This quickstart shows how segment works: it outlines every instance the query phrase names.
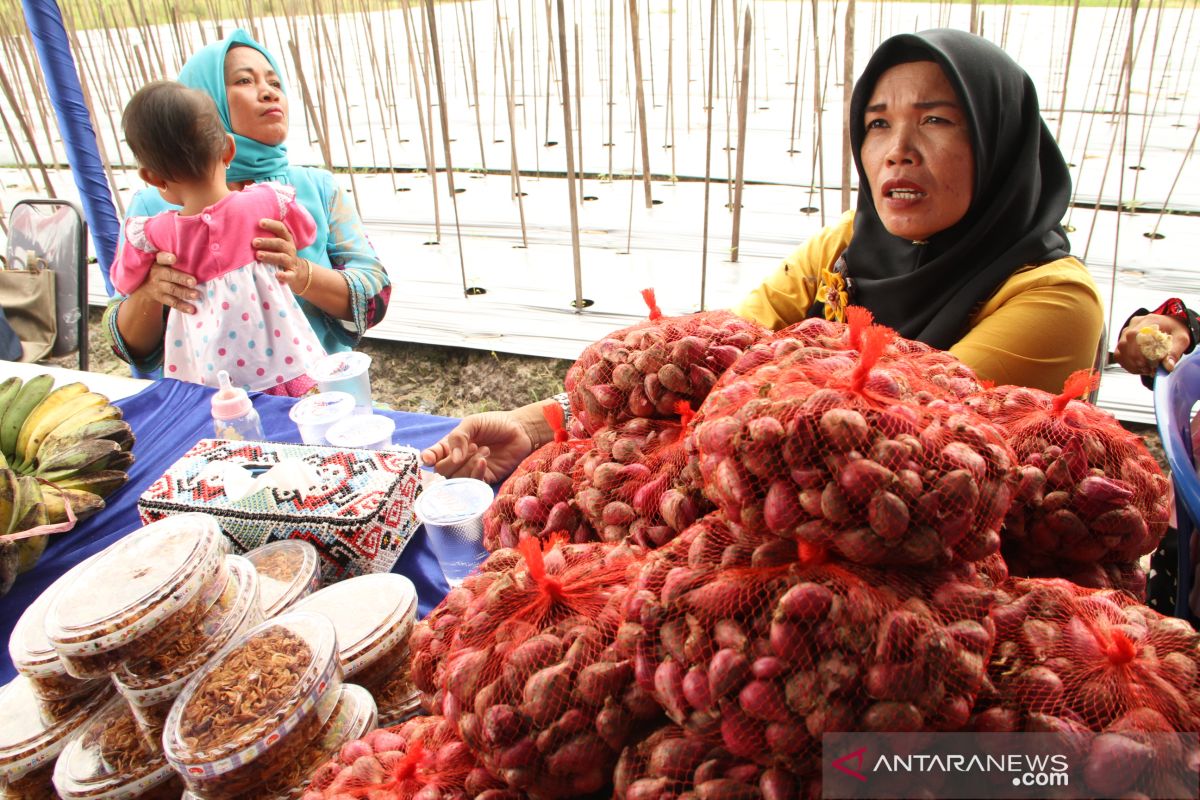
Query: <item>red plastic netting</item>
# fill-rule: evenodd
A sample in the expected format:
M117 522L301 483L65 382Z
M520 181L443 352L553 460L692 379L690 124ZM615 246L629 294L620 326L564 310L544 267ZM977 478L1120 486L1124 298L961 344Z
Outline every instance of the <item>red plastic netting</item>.
M1147 573L1139 562L1105 562L1077 563L1061 559L1043 558L1032 562L1015 548L1002 545L1002 552L1013 576L1041 578L1063 578L1083 588L1096 589L1114 589L1128 592L1137 602L1145 602L1148 580Z
M695 736L725 748L731 755L804 775L819 771L820 739L825 732L853 730L880 731L955 730L966 721L985 676L992 640L987 614L993 594L967 563L950 570L884 571L829 560L820 547L771 537L757 537L728 524L718 511L699 521L668 546L649 554L630 595L618 643L621 653L632 656L637 683L653 693L671 718Z
M758 800L795 800L820 797L819 786L814 794L812 781L799 778L778 767L767 768L753 762L734 757L724 748L694 736L675 725L665 725L638 744L626 747L619 760L614 775L614 800L662 800L685 797L708 798L754 798Z
M474 756L459 738L454 726L442 717L417 717L392 729L377 729L361 739L348 742L336 757L322 766L314 774L302 800L348 800L362 798L373 800L434 800L480 796L484 791L503 787L502 783L478 764Z
M864 336L864 349L849 369L815 375L806 365L781 366L769 363L731 381L702 407L693 429L706 494L738 525L833 548L844 558L863 564L915 565L944 563L953 558L976 561L999 550L999 527L1011 503L1013 457L999 429L967 410L937 399L927 405L895 399L897 384L915 385L921 379L900 362L879 365L879 355L895 334L874 326Z
M632 418L678 420L677 404L682 400L697 408L723 372L750 346L772 335L765 328L724 311L703 312L679 317L663 317L655 304L651 289L642 293L651 309L649 320L618 331L588 347L570 369L565 380L573 416L589 434Z
M1073 374L1059 396L1023 387L1004 386L990 389L968 403L1005 430L1019 465L1019 481L1012 506L1002 529L1002 540L1014 574L1070 576L1087 574L1086 564L1133 561L1158 547L1167 527L1172 499L1171 485L1138 435L1125 430L1112 415L1076 398L1092 388L1094 377L1086 371ZM1095 572L1089 583L1101 582Z
M618 542L628 538L636 544L650 549L662 546L714 507L702 492L698 458L689 454L683 439L684 425L666 421L635 419L598 432L592 440L592 449L581 456L578 463L576 504L603 541ZM684 410L685 425L691 415Z
M574 499L576 488L573 478L579 459L592 445L591 440L569 440L563 428L563 410L556 402L543 406L543 412L555 433L555 440L541 447L526 458L500 487L492 504L483 515L484 546L489 552L514 547L526 537L546 541L553 533L563 532L573 542L596 541L596 534L581 513Z
M618 754L638 728L661 713L651 696L634 683L632 664L612 647L632 567L635 572L642 556L640 550L623 544L551 545L544 551L534 539L520 544L524 562L499 577L467 604L445 662L442 711L457 724L462 738L484 765L509 787L537 798L579 797L609 786Z

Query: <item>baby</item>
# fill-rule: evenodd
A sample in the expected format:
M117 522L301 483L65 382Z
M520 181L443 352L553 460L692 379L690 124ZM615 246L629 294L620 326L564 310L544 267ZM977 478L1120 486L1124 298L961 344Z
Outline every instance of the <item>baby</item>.
M235 141L224 129L212 98L173 81L156 81L140 89L126 106L122 121L126 140L138 161L140 177L181 209L147 217L130 217L124 224L125 243L110 273L116 289L127 296L144 283L159 251L175 254L174 268L195 277L200 295L194 316L170 310L164 338L164 376L216 387L218 370L227 370L234 385L275 394L299 396L314 386L304 367L325 354L296 298L307 290L307 284L294 294L273 266L257 261L251 243L260 234L259 221L266 218L281 220L291 231L298 250L315 240L315 222L296 201L293 187L272 183L255 184L235 193L226 185L226 169L235 153Z

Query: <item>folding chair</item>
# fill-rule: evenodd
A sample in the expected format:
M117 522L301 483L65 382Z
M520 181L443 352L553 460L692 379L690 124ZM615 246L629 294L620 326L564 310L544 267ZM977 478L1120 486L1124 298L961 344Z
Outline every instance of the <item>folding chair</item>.
M1167 373L1160 369L1156 377L1154 392L1154 405L1157 425L1171 472L1175 493L1179 575L1175 615L1196 624L1198 619L1190 610L1189 599L1195 580L1195 572L1192 563L1192 533L1200 528L1200 479L1197 475L1191 432L1192 409L1200 399L1200 355L1194 352L1180 360L1173 372Z
M55 275L57 331L51 355L64 356L78 351L80 371L88 369L88 352L87 235L87 225L79 206L67 200L34 198L18 201L9 212L9 233L5 255L10 268L23 268L23 261L30 252L46 262Z

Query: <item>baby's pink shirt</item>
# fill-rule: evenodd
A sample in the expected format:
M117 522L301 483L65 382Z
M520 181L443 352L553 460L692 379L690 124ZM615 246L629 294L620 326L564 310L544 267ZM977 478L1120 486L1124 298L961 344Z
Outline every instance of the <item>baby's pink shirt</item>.
M232 193L198 214L183 217L178 211L164 212L152 217L129 217L125 224L125 244L111 271L113 286L125 296L137 289L145 280L158 252L173 253L176 257L174 268L194 276L201 283L255 262L256 250L251 246L254 238L271 236L258 225L261 219L281 220L290 230L298 251L315 241L315 223L311 215L296 202L294 187L276 183L260 183Z

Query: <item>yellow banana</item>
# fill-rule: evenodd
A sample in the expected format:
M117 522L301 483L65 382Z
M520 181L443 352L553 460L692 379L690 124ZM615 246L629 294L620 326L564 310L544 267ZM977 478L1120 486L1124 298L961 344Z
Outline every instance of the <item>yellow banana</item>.
M8 468L0 470L0 532L7 532L14 513L15 496L17 491L17 475Z
M48 434L43 441L53 438L69 437L76 431L95 422L122 419L122 411L117 407L107 403L102 405L87 407L72 417L65 420Z
M2 419L8 406L23 386L23 380L18 377L14 376L6 379L0 383L0 419Z
M0 423L0 449L11 463L14 459L15 445L22 425L31 412L49 394L55 379L49 374L43 374L34 377L25 383L14 399L10 402Z
M66 417L58 416L57 412L71 399L81 395L90 394L86 385L81 382L73 382L55 388L31 411L22 424L16 441L14 453L16 463L28 463L30 459L29 442L34 433L46 422L54 418L60 422ZM46 432L53 429L52 425L46 428Z
M107 470L115 470L128 471L129 467L134 463L135 457L131 452L124 450L120 450L109 457L105 463L104 468Z
M41 484L42 497L46 507L47 516L50 523L58 523L67 521L66 504L70 503L71 509L77 520L85 519L106 508L104 500L97 495L87 491L61 488L54 484Z
M16 456L19 460L18 469L29 471L37 457L38 450L45 438L62 423L90 409L107 405L108 399L103 395L87 391L74 393L59 400L48 409L46 407L60 390L55 390L29 417L18 438L16 449Z
M40 462L37 473L39 477L52 482L64 478L96 471L103 469L113 455L122 452L119 445L115 442L103 439L87 439L73 446L57 452L50 457Z
M104 498L123 486L128 479L128 475L122 471L110 470L102 470L97 472L74 476L55 481L60 489L73 489L90 492Z
M17 572L23 573L33 568L44 552L49 539L49 534L43 534L38 536L28 537L17 541L18 563ZM40 509L39 520L33 524L46 524L46 509L41 503L35 508Z
M16 480L16 489L13 502L13 512L7 533L14 533L26 530L36 525L37 511L37 506L42 505L42 514L45 510L41 498L41 491L37 479L30 476L18 476Z
M132 431L127 423L119 419L109 419L89 423L68 433L61 434L55 433L46 437L39 447L36 458L38 464L58 453L83 441L95 439L105 439L116 442L122 449L130 449L135 440Z

